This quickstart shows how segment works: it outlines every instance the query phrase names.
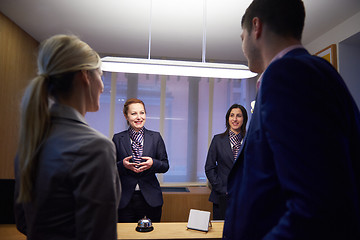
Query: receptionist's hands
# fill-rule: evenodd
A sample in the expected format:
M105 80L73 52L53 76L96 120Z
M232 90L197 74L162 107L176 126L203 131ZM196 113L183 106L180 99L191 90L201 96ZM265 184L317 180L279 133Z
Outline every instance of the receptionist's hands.
M144 160L146 161L140 163L140 164L137 165L141 167L139 167L137 168L138 172L142 172L149 169L153 164L153 159L150 157L140 157Z
M128 169L137 173L138 171L138 167L137 169L138 164L133 162L130 162L130 159L132 159L132 156L129 156L123 159L123 163L124 167Z

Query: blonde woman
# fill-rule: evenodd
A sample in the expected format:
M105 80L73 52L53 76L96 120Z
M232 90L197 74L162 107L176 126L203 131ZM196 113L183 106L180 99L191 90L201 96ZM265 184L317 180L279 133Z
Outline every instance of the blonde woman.
M48 39L41 44L38 57L38 76L33 79L25 91L22 103L20 138L17 157L15 161L15 176L16 180L15 195L15 208L16 222L18 229L26 235L28 239L116 239L117 206L119 202L121 189L115 161L115 148L112 142L104 136L87 125L84 118L86 112L93 112L99 110L99 97L104 87L101 78L102 72L100 68L101 62L98 54L85 43L75 36L57 35Z

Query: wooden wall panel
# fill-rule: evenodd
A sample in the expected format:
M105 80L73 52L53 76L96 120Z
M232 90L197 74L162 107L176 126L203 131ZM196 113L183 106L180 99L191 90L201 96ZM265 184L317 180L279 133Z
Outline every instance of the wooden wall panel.
M28 83L36 74L36 56L39 43L4 15L0 11L0 179L14 179L13 160L17 150L19 122L19 107L24 89Z
M164 203L163 205L161 222L187 222L190 210L191 209L195 209L200 210L207 211L211 212L211 220L212 218L212 203L208 201L210 193L210 189L207 187L188 187L189 192L163 192Z

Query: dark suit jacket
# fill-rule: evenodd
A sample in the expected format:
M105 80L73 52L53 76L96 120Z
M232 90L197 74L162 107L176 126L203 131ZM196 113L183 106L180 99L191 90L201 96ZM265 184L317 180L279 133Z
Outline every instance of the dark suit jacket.
M359 111L338 72L325 60L312 56L304 49L294 49L282 58L271 63L264 73L250 125L242 148L228 179L228 191L230 199L224 226L224 239L293 239L310 240L314 239L339 240L360 239L360 120Z
M234 163L234 159L233 154L230 143L229 136L223 134L219 134L214 136L210 145L205 166L205 172L208 179L211 185L211 193L209 199L212 203L219 204L219 195L225 195L227 191L227 179L231 169Z
M145 199L148 204L153 207L162 206L163 202L162 193L159 183L156 177L155 173L165 173L169 168L169 164L164 142L160 134L156 132L145 129L144 134L144 141L143 156L147 156L153 158L153 166L149 169L141 173L136 173L125 168L122 161L124 158L132 155L131 144L128 130L118 133L113 136L113 142L115 143L117 156L117 164L122 187L122 195L119 207L120 209L126 207L134 193L136 184L138 184Z

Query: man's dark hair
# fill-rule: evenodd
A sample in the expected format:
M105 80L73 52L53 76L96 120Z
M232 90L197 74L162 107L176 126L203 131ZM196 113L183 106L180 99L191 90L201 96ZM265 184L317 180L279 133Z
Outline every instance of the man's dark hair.
M304 26L305 14L305 9L302 0L254 0L247 9L242 19L241 24L244 30L252 31L252 21L254 17L257 17L276 34L287 37L293 37L297 39L297 40L301 40L303 30Z

